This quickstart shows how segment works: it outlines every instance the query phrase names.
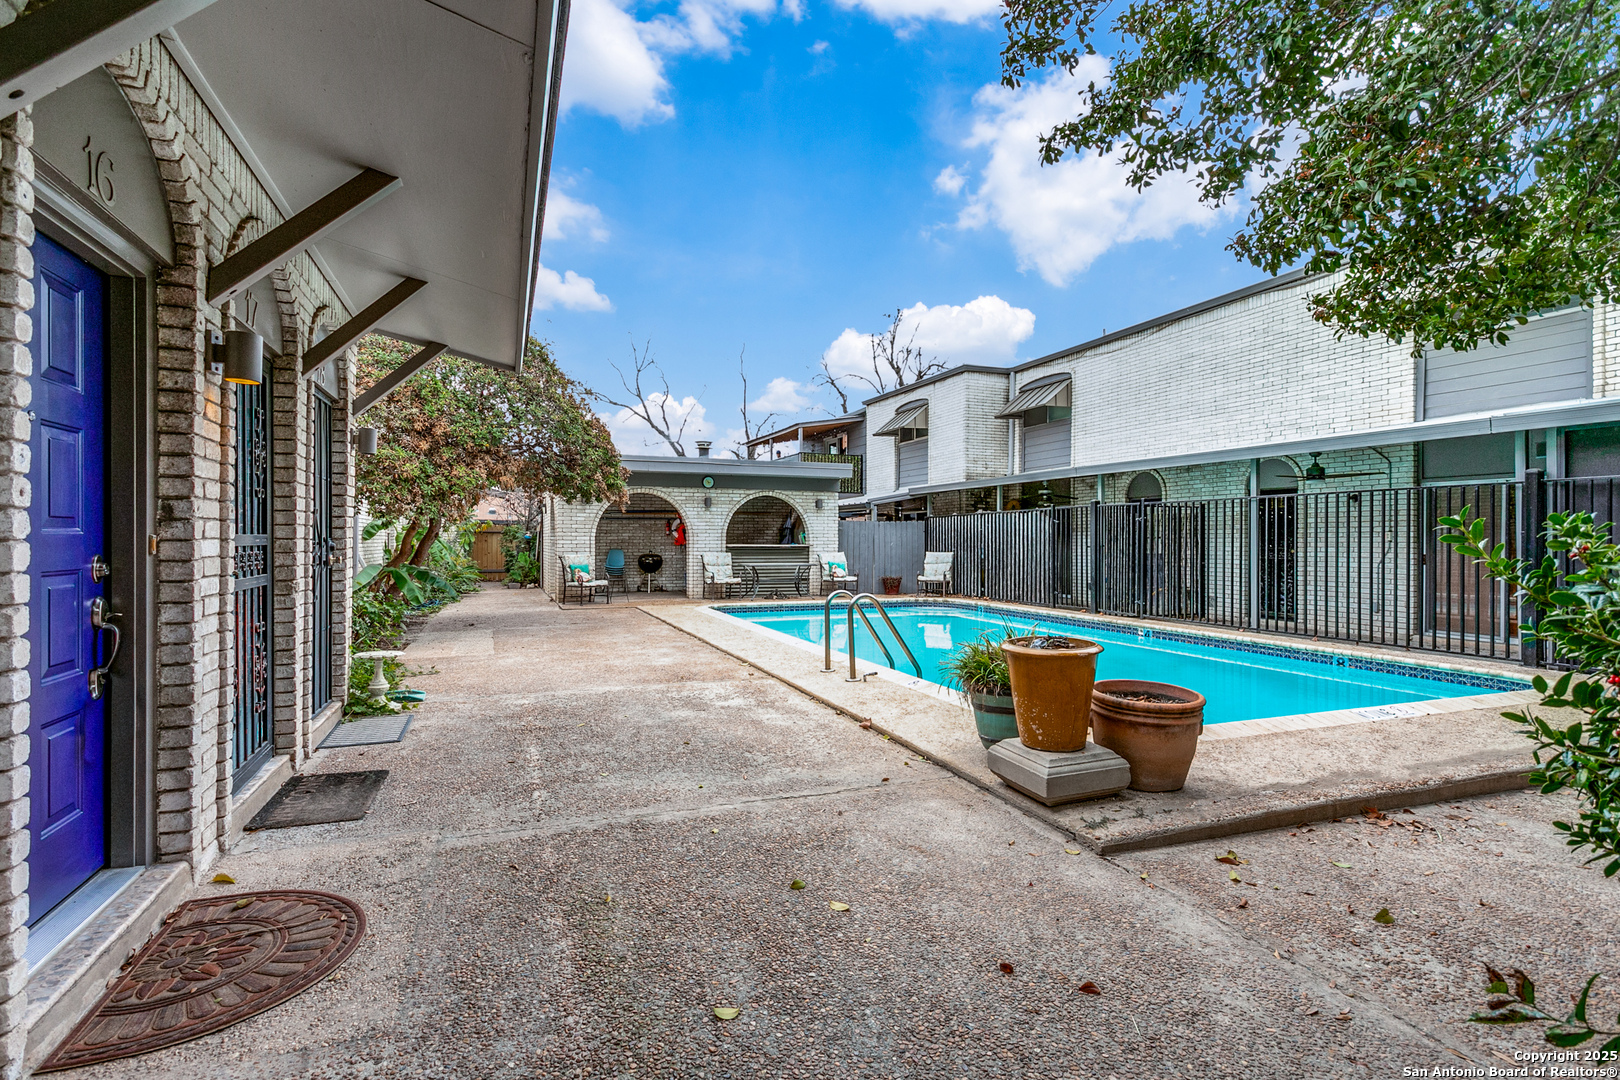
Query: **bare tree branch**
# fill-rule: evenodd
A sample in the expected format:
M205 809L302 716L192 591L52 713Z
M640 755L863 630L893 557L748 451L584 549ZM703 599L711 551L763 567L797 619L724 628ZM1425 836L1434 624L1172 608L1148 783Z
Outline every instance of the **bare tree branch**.
M913 326L903 345L901 339L906 310L897 307L893 312L883 314L890 323L885 330L870 337L871 376L858 371L834 376L824 354L821 362L822 372L811 380L814 384L828 386L837 394L844 412L849 412L848 381L862 383L877 395L915 383L945 370L947 365L935 356L928 356L914 343L919 327Z
M671 418L669 410L673 395L667 378L650 354L650 340L638 351L632 340L632 372L629 377L614 363L609 364L619 376L626 393L635 403L617 400L599 391L596 396L611 405L626 410L643 421L670 446L676 456L687 457L683 442L685 430L690 418L690 410L679 416L679 425ZM663 389L644 390L643 376L659 379Z
M742 401L740 407L744 438L742 446L733 448L732 453L737 459L752 458L754 450L748 444L754 439L768 431L771 422L778 415L772 412L756 423L751 423L748 411L748 384L745 359L746 344L739 353L739 369L742 386Z

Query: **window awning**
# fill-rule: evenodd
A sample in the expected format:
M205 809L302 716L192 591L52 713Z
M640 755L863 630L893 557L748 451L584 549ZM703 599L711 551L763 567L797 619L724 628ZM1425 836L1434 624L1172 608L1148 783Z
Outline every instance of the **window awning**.
M1008 419L1015 418L1028 411L1048 405L1058 398L1070 385L1070 381L1065 379L1046 383L1023 391L1013 398L1002 410L995 414L997 419Z
M928 401L924 399L919 401L908 402L898 408L893 418L888 423L871 433L875 436L897 436L903 428L914 426L912 421L928 408Z

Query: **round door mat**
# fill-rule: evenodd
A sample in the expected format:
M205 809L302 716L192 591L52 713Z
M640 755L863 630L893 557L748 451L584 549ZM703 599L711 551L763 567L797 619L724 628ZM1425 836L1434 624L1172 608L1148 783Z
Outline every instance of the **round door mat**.
M333 972L357 947L365 931L364 913L351 901L328 893L294 890L272 890L194 899L175 910L158 933L124 967L111 989L36 1070L41 1074L146 1053L210 1034L288 1000Z

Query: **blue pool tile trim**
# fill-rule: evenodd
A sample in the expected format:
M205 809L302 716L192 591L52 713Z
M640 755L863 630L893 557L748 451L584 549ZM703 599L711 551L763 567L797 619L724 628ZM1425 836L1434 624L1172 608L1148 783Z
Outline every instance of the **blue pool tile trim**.
M1133 630L1138 640L1163 640L1228 651L1243 652L1315 664L1433 680L1496 692L1530 690L1530 681L1428 666L1262 642L1252 642L1185 631L1140 627ZM917 607L944 610L956 609L1039 621L1044 625L1131 635L1132 626L1067 614L1038 615L1027 610L990 603L943 603L922 599L884 600L886 608ZM818 613L823 609L820 603L785 603L713 605L717 612L740 617L750 613Z

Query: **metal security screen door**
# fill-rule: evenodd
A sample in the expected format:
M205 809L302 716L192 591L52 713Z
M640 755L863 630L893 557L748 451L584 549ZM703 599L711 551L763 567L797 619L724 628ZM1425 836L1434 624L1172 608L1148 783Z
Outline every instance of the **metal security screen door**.
M332 698L333 632L332 613L334 546L333 537L333 410L332 403L317 390L313 395L312 421L313 429L313 456L312 497L313 504L312 595L313 632L310 679L312 715L327 705Z
M272 752L271 679L270 437L268 384L236 385L237 409L235 487L235 533L234 606L235 628L235 692L232 747L233 789L249 780Z

